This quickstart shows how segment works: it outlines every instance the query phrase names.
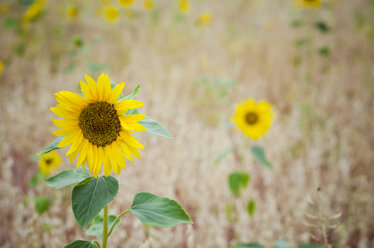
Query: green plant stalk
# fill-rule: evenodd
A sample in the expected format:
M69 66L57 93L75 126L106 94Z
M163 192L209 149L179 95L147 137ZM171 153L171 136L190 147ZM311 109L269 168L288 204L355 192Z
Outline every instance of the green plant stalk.
M119 215L115 220L112 225L110 231L108 233L107 237L109 237L113 230L116 224L120 219L123 215L131 211L129 210L131 209L128 209L126 210Z
M106 248L108 236L109 236L108 233L108 206L107 204L104 208L103 225L103 235L102 244L102 248Z

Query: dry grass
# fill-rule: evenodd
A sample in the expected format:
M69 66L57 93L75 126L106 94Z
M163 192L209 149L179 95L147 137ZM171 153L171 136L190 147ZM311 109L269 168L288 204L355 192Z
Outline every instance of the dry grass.
M60 1L50 1L47 15L41 22L35 23L33 34L26 37L28 48L23 58L12 55L14 46L21 41L19 37L9 31L0 30L0 59L12 57L0 79L0 156L1 162L0 201L0 246L5 248L16 247L60 247L75 239L87 238L73 219L70 202L70 190L51 190L41 186L30 188L27 183L38 166L27 158L53 140L50 107L55 104L53 93L62 90L75 91L84 74L99 75L88 70L87 63L108 64L106 71L113 81L127 81L126 94L140 82L142 86L138 98L147 102L142 111L163 124L174 136L173 141L141 133L138 137L147 146L140 161L128 165L128 169L118 177L120 184L119 194L109 208L111 213L118 213L129 206L136 192L147 191L177 199L183 205L194 220L194 225L183 225L169 229L146 228L133 217L125 217L109 242L109 247L227 247L234 242L255 241L271 245L275 240L284 239L297 243L310 241L311 231L303 225L308 197L320 187L326 213L342 211L341 224L332 242L339 247L374 247L374 169L374 98L373 43L365 36L367 29L358 30L353 16L358 10L368 16L371 5L365 1L342 1L335 8L309 13L294 11L287 1L263 1L259 5L243 0L233 2L197 1L185 21L177 22L174 17L176 7L163 0L158 22L154 21L142 10L137 18L109 26L91 15L95 8L87 8L80 23L68 24L65 35L60 38L53 37L53 28L62 22ZM229 120L235 102L248 98L266 99L275 106L276 116L272 130L259 142L276 168L272 171L263 168L254 161L247 147L249 141L238 132L230 132L220 127ZM243 194L241 199L233 199L227 187L227 174L240 168L251 174L250 186ZM90 47L90 52L80 52L75 61L77 65L73 72L67 74L62 71L71 61L66 54L72 47L70 40L74 34L80 34ZM44 193L54 197L50 211L40 217L36 214L32 204L25 204L25 197ZM324 20L333 28L330 34L319 34L311 25L295 29L290 26L291 20L304 15L310 20ZM237 81L236 86L228 88L226 97L215 97L215 88L194 83L204 76L210 80L227 79ZM245 167L238 168L232 153L215 167L212 162L233 140L242 147L240 152L245 162ZM204 9L213 13L213 22L207 27L195 27L194 18ZM234 201L238 210L237 223L229 223L225 215L225 204ZM245 211L245 203L250 198L256 198L258 209L251 219ZM314 40L309 46L299 49L294 46L294 39L311 36ZM322 45L327 45L332 49L330 58L323 58L315 51ZM292 63L296 56L303 60L298 68ZM62 170L71 167L67 160ZM93 45L93 39L101 41ZM44 227L48 221L50 230Z

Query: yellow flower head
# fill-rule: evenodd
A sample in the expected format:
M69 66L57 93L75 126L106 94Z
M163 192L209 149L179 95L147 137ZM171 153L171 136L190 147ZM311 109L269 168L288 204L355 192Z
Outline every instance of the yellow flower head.
M203 12L199 17L197 20L197 24L200 25L206 25L210 23L212 18L211 13L209 12Z
M184 13L187 13L188 12L190 8L190 4L188 0L180 0L179 3L179 10Z
M318 7L322 4L322 0L294 0L293 3L294 7L298 8L303 7Z
M39 168L43 175L46 176L48 175L54 170L61 165L62 161L61 157L60 156L57 152L53 151L51 151L51 152L40 155L39 166Z
M154 4L153 0L144 0L143 3L143 7L147 10L152 10L154 6Z
M2 61L0 59L0 76L1 76L3 71L4 65Z
M135 0L118 0L118 2L122 5L126 7L132 6L134 4Z
M105 20L111 23L117 22L119 18L119 10L115 6L111 5L104 7L104 16Z
M69 5L68 5L65 10L65 13L68 20L76 20L78 18L79 14L79 10L77 6L73 4Z
M1 13L5 14L9 12L10 8L10 5L7 3L0 3L0 13Z
M80 80L80 85L84 96L79 95L68 91L61 91L55 94L58 103L57 107L52 107L51 111L64 119L60 120L52 119L55 125L62 128L53 132L55 135L64 137L57 147L63 147L71 145L66 155L70 155L70 160L72 164L77 156L77 169L81 164L84 169L86 162L91 173L97 178L102 166L106 177L113 171L118 175L121 170L126 168L125 158L133 162L133 155L139 159L141 158L138 149L144 149L144 146L133 137L130 133L147 130L139 123L145 116L145 114L132 114L124 115L128 110L138 108L144 105L143 101L127 100L117 101L125 85L124 81L111 89L111 81L107 74L101 74L96 82L90 77L85 74L86 83Z
M41 13L45 5L45 0L35 0L28 8L24 14L23 13L22 22L24 24L26 24L38 17Z
M271 111L272 105L264 101L261 101L257 103L251 98L244 102L243 102L236 106L236 108L233 118L232 116L232 121L235 122L237 127L246 135L250 138L254 140L258 139L266 133L271 126L271 120L273 119L273 115Z

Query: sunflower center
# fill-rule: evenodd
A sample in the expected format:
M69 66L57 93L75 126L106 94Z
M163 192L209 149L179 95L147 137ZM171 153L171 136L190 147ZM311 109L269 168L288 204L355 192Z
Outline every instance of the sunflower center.
M84 137L91 143L98 146L105 146L110 144L116 140L121 130L121 124L115 108L110 104L106 102L95 102L90 104L83 109L79 117L79 125L82 131Z
M245 117L246 122L250 125L253 125L257 123L258 119L258 115L256 113L250 112L246 114Z
M50 157L49 159L46 159L45 162L48 167L52 162L53 161Z

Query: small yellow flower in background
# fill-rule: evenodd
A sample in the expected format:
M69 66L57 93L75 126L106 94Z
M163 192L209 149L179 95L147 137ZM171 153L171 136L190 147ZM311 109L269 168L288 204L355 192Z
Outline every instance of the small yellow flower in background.
M111 89L111 80L107 74L101 74L96 83L91 77L84 75L87 83L80 81L81 89L85 97L68 91L61 91L55 94L58 103L57 107L52 107L50 111L63 118L62 120L52 119L55 125L61 129L54 131L53 134L64 137L57 147L64 147L71 145L66 155L70 155L70 161L72 164L77 157L77 168L82 165L82 168L87 163L91 173L97 178L102 166L103 166L105 176L109 176L111 171L119 174L121 170L126 168L125 158L133 162L133 154L140 160L140 154L138 150L145 147L130 134L139 131L143 131L147 129L139 123L145 116L145 114L140 114L124 115L128 110L138 108L144 105L143 101L127 100L117 101L125 85L124 81Z
M2 61L0 59L0 75L1 77L4 67L4 65Z
M184 13L187 13L188 12L190 8L190 4L188 0L180 0L179 3L179 10Z
M77 6L73 4L69 5L68 5L65 10L65 13L68 20L76 20L78 18L79 14L79 10Z
M119 18L119 12L118 8L112 5L111 5L104 7L104 16L105 20L111 23L117 22Z
M294 7L298 8L303 7L318 7L322 4L322 0L294 0L293 3Z
M210 23L212 19L211 13L209 12L203 12L199 17L197 20L197 24L200 25L206 25Z
M132 6L134 4L135 0L118 0L118 2L122 5L126 7Z
M101 0L102 5L103 4L107 4L111 2L111 0Z
M254 140L258 139L266 133L271 126L271 122L273 118L273 114L271 111L272 105L264 101L261 101L257 103L251 98L244 102L243 102L236 106L236 109L232 120L241 131L250 138Z
M39 166L40 170L44 176L47 176L48 175L54 170L61 165L62 161L61 157L60 156L57 152L53 151L51 151L51 152L40 155Z
M154 6L154 4L153 0L144 0L143 3L143 7L147 10L152 10Z
M9 12L10 8L10 5L7 3L0 3L0 13L1 13L5 14Z
M22 22L24 24L26 24L38 17L39 17L46 3L46 1L44 0L35 0L28 8L24 14L23 13Z

